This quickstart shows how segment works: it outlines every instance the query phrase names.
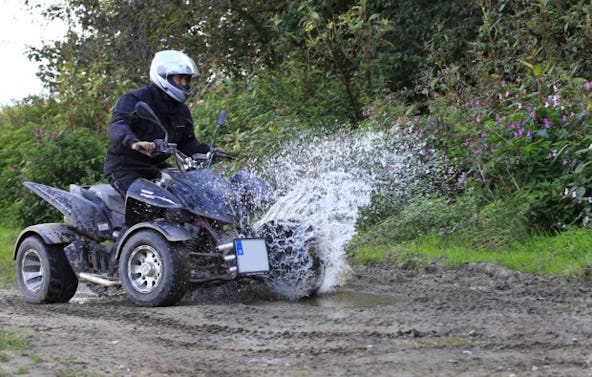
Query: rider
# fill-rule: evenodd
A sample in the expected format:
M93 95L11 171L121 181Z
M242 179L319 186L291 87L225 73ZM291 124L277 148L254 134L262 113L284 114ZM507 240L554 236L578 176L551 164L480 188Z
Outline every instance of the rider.
M196 141L193 122L189 109L184 102L193 94L191 79L199 74L193 59L182 52L173 50L165 50L155 53L149 69L151 84L128 92L120 97L113 108L111 122L107 130L111 145L106 154L104 168L104 173L112 186L125 196L130 185L138 178L155 179L160 177L160 170L166 166L167 154L150 155L156 148L155 139L163 139L165 135L161 128L150 121L138 118L135 114L135 105L140 101L147 103L154 111L168 132L168 141L176 144L180 151L190 156L196 153L206 153L210 151L209 145Z

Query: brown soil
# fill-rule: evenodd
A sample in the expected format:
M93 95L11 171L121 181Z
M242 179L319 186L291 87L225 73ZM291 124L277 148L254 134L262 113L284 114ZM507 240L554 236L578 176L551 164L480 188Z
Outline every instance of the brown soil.
M509 271L492 265L470 264L458 269L429 268L419 273L380 268L356 267L356 276L334 294L293 302L274 300L266 297L256 286L231 284L221 287L192 291L178 306L159 308L135 307L119 292L95 296L83 290L68 304L44 305L25 304L17 289L0 290L0 323L2 328L33 336L33 346L23 355L11 354L0 361L0 375L43 376L472 376L592 376L592 286L553 277L540 277Z

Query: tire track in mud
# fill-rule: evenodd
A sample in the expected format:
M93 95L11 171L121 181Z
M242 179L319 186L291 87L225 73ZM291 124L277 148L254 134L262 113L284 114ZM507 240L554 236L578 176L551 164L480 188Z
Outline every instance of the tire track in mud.
M382 343L388 346L399 339L404 340L418 336L414 329L402 330L403 324L393 321L375 321L376 316L367 313L368 309L348 308L337 314L333 308L321 308L297 303L275 302L261 302L250 305L232 303L187 305L165 308L141 308L132 306L124 300L98 299L85 304L64 304L43 306L23 304L16 298L9 298L7 303L19 308L19 314L24 316L64 318L61 322L81 322L79 329L103 339L112 339L108 343L116 342L119 338L133 336L137 342L148 344L162 356L177 365L192 365L193 354L201 353L200 360L213 369L226 368L223 364L229 355L249 363L256 371L260 363L267 371L263 375L281 375L281 368L273 372L269 364L279 360L298 360L305 361L328 354L354 357ZM98 334L92 331L94 321L99 321L101 329L107 323L125 330L120 334L114 331ZM44 324L32 327L36 332L55 333L67 327L54 324L50 326ZM112 360L116 355L104 349L99 356ZM194 373L175 368L175 373ZM147 324L154 324L156 330L149 330ZM75 337L70 341L81 341Z
M104 301L99 299L90 304L67 304L44 306L37 306L39 315L54 315L58 313L64 316L89 320L95 318L105 321L119 322L126 327L141 327L150 322L158 326L158 341L172 345L186 346L195 344L195 338L199 337L201 341L209 341L213 343L221 343L223 348L232 350L233 346L226 346L228 339L236 342L239 337L245 342L256 339L262 342L275 342L274 347L260 350L277 350L277 342L286 339L291 343L297 340L308 344L309 340L356 339L380 338L391 339L414 335L412 330L393 329L392 322L371 320L367 325L357 319L337 322L331 319L322 319L318 308L311 309L304 305L293 303L267 302L257 306L250 306L242 304L231 304L231 308L221 305L204 304L188 305L165 308L143 308L131 306L124 302ZM347 323L356 322L358 327L354 328L343 325ZM277 312L278 307L283 306L283 310L269 317L269 313ZM299 316L294 316L292 312L298 312ZM307 326L314 321L314 327ZM291 344L290 349L295 350Z

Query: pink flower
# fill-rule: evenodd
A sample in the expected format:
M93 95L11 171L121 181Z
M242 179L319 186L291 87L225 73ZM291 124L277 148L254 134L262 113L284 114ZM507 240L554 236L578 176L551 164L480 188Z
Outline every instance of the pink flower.
M529 113L531 117L533 120L536 119L536 112L530 108L529 109Z
M456 186L459 187L463 185L467 178L467 174L466 172L462 172L456 183Z
M363 111L363 116L368 117L374 114L375 110L373 106L369 106L366 110Z

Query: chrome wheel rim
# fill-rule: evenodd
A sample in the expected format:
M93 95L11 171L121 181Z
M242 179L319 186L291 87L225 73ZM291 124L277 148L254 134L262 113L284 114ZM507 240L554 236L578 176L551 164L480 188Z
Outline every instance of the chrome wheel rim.
M27 249L24 253L21 266L21 272L22 280L25 286L29 291L34 292L38 292L41 288L44 276L44 269L38 252L34 249Z
M128 261L128 270L127 275L130 283L133 289L141 293L149 293L155 290L159 285L162 275L162 268L163 266L160 254L152 247L148 245L142 245L135 248L132 252Z

